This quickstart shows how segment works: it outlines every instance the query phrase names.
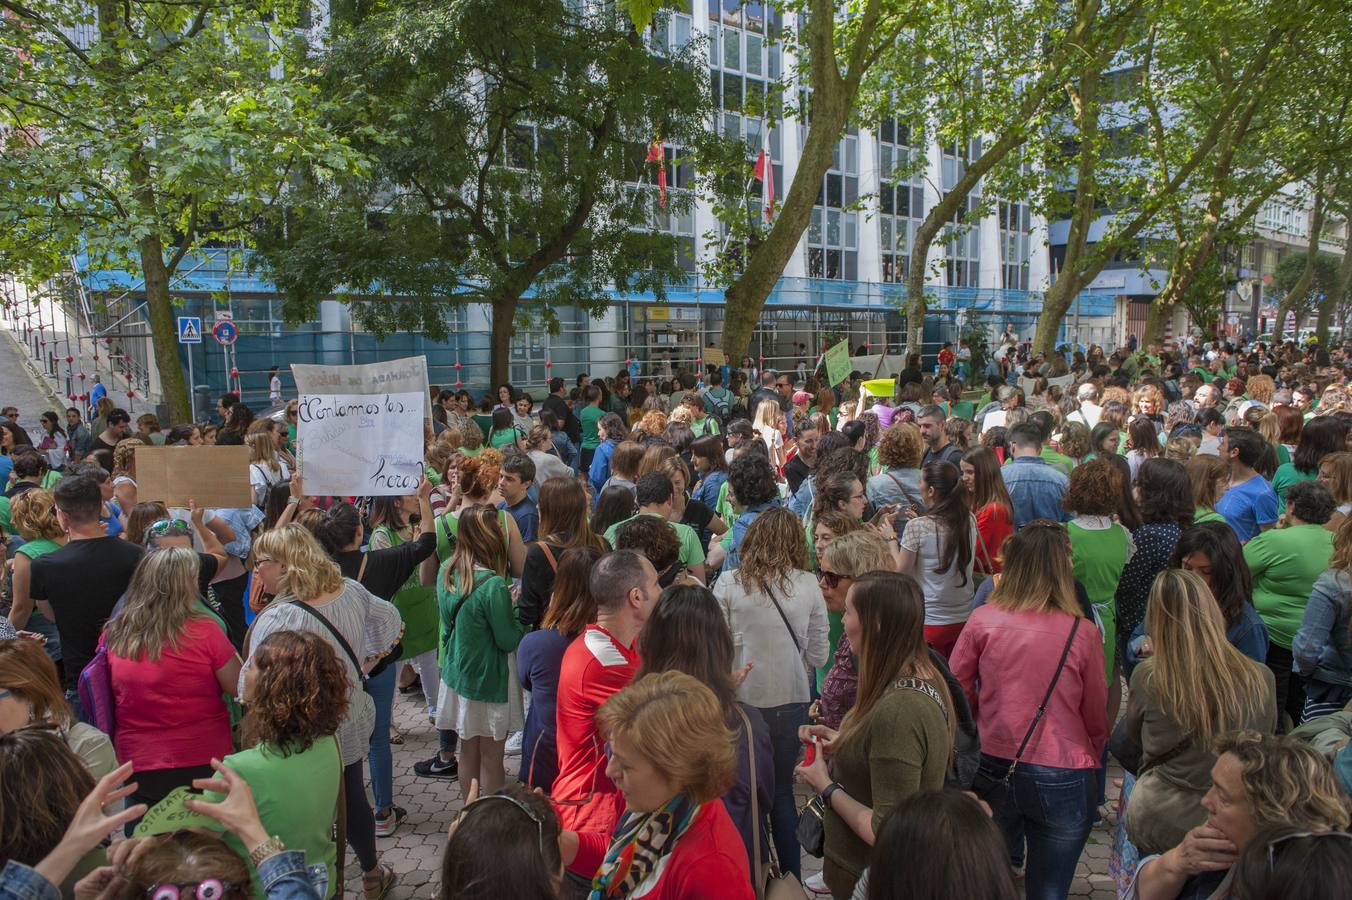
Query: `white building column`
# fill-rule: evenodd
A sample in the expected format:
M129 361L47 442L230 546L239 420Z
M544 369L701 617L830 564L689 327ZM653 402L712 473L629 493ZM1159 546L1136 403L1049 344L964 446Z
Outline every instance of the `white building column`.
M1048 241L1048 226L1044 215L1032 212L1031 217L1029 275L1029 290L1034 291L1046 291L1050 285L1050 249Z
M1002 267L1003 263L1001 250L998 212L994 212L982 217L978 225L978 234L980 258L978 286L983 289L999 289L1003 287Z
M859 195L871 197L866 204L867 209L857 214L859 224L857 229L858 263L858 280L862 282L882 282L881 243L881 230L877 196L881 189L880 173L878 161L878 144L876 131L862 127L857 135L859 184Z
M927 163L923 181L924 207L926 214L941 202L940 185L942 185L942 151L937 142L930 141L927 147L926 157ZM925 285L943 287L946 283L945 261L947 260L942 228L929 248L925 262Z

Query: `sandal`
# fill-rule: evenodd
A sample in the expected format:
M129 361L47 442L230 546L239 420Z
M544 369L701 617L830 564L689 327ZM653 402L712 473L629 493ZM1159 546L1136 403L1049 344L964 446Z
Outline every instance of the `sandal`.
M383 900L391 891L397 880L397 875L389 865L382 864L370 873L362 873L362 883L365 900Z

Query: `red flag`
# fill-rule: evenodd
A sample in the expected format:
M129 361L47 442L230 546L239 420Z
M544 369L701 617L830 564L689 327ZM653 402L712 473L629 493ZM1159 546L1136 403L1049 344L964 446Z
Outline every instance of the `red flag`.
M773 216L775 194L772 160L766 150L762 149L759 153L755 164L754 177L763 183L765 195L765 217L768 222Z
M663 141L658 137L649 146L645 158L645 162L658 162L658 174L657 179L658 183L661 208L665 209L667 205L667 175Z

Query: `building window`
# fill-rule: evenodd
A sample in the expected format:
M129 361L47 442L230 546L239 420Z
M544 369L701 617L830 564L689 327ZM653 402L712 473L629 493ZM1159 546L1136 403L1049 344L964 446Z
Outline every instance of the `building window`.
M923 195L923 152L909 145L909 128L890 119L884 119L878 129L878 167L880 183L879 209L882 280L886 282L902 282L909 272L910 256L916 231L925 214Z
M946 250L946 285L956 287L976 287L979 283L980 259L980 235L975 213L980 205L979 188L968 192L967 201L960 206L951 223L946 225L944 231ZM973 140L966 148L951 143L942 147L941 172L943 191L952 191L965 173L969 161L976 158L982 153L979 140Z
M1007 289L1027 291L1029 287L1029 267L1031 255L1031 214L1027 203L1001 201L998 206L999 220L999 238L1002 268L1002 286Z
M858 279L858 213L851 210L858 200L859 185L858 168L858 137L852 128L836 145L831 166L823 179L817 203L808 226L808 277L852 281Z

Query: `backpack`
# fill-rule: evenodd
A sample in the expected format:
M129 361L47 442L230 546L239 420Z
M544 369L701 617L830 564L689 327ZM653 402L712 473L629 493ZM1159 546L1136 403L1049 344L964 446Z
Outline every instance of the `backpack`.
M731 392L724 388L711 388L705 392L703 401L706 412L715 417L721 425L726 425L730 419L732 410L731 405ZM717 396L714 391L718 391Z
M115 704L111 673L111 667L104 636L100 635L95 654L82 671L77 682L78 697L83 713L83 719L112 739L116 726L115 715Z

